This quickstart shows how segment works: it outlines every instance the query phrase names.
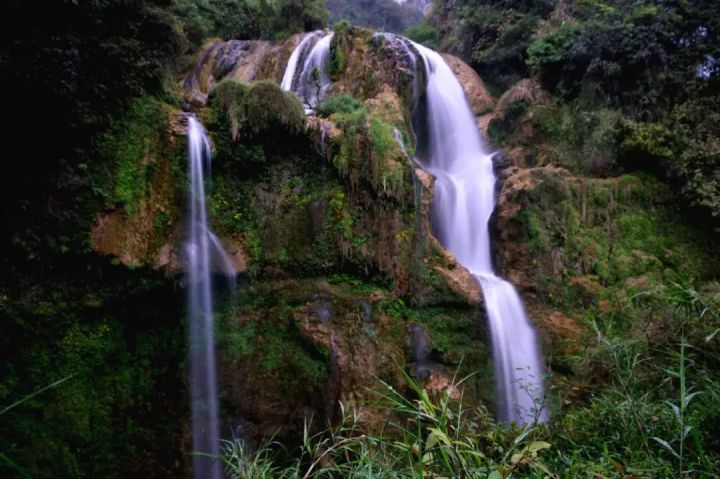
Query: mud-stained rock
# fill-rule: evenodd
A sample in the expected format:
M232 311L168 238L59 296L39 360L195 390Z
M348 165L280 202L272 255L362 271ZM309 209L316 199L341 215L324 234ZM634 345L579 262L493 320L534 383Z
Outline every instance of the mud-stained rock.
M477 117L477 122L478 128L485 139L487 139L488 135L489 126L491 122L495 119L495 113L488 113Z
M552 100L550 95L536 80L530 79L523 79L514 85L507 91L499 99L495 108L495 113L497 117L502 119L510 107L515 104L522 101L529 105L552 105Z
M307 128L313 141L317 150L324 159L330 160L333 153L332 145L337 145L342 135L342 131L335 123L330 120L311 115L307 120ZM331 145L330 149L327 145Z
M280 84L290 57L305 35L305 33L291 35L286 41L277 44L273 44L260 63L255 75L253 79L260 80L270 80Z
M272 51L277 54L277 46L268 41L254 40L233 40L226 42L217 42L211 43L198 55L198 59L192 71L186 76L183 84L185 91L185 101L196 107L203 106L207 103L207 97L213 87L225 78L232 78L242 81L248 82L256 79L261 68ZM277 62L277 55L272 55ZM270 69L273 74L274 70Z
M541 306L536 301L530 306L529 310L540 336L542 341L545 345L545 352L557 356L575 354L580 350L583 331L577 320L560 311Z
M242 238L238 237L229 237L225 236L220 238L223 247L229 258L236 273L243 273L247 270L249 259L248 248Z
M481 290L477 281L468 270L457 261L452 254L443 248L446 259L446 265L437 265L433 268L447 280L449 287L469 304L478 305L482 302L482 297Z
M389 85L383 85L374 97L370 98L363 103L369 110L377 115L385 121L389 123L398 125L402 124L405 120L403 116L403 104L397 93L391 89Z
M400 38L392 34L373 34L370 30L354 27L347 34L346 49L343 53L346 63L344 72L334 82L330 90L331 94L349 93L359 98L371 99L377 96L383 89L391 91L401 99L403 107L400 111L407 124L411 123L410 112L415 89L420 82L416 82L416 67L414 54Z
M347 411L357 411L364 429L379 433L389 416L389 410L367 403L369 391L381 387L378 377L403 390L405 382L398 365L406 361L401 335L397 333L397 321L382 314L372 313L372 296L348 295L325 283L313 284L286 282L261 285L257 292L264 296L271 293L282 302L283 307L243 308L222 326L228 335L226 341L220 339L221 385L227 391L225 400L236 406L226 414L229 421L241 422L253 440L276 433L283 437L298 438L302 436L304 421L313 418L312 429L321 429L339 417L336 410L341 402ZM248 336L249 342L236 343L231 339L239 335Z
M462 86L472 110L475 115L482 115L487 113L493 109L495 105L495 100L489 92L486 86L476 71L459 58L450 54L444 53L441 55L455 75Z
M179 212L176 207L176 200L179 193L174 172L175 162L184 157L185 145L184 137L187 133L187 117L179 111L167 109L165 118L167 122L164 135L151 141L154 142L143 157L137 159L136 171L152 171L152 176L139 174L136 180L146 182L143 196L137 200L135 204L123 206L110 206L98 215L90 232L91 247L98 253L117 257L122 263L131 266L148 265L171 272L176 271L179 265Z
M446 394L450 398L454 400L458 400L462 398L462 388L453 384L453 372L440 368L433 368L425 385L426 389L432 397L438 400Z

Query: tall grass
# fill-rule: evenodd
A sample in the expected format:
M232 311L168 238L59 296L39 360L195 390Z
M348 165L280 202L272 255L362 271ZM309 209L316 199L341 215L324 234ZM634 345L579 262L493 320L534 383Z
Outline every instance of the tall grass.
M379 434L368 434L355 411L343 410L341 425L313 435L311 424L307 425L302 446L289 454L293 459L278 466L287 454L278 445L267 443L252 453L239 443L228 443L223 460L232 479L268 478L289 479L331 478L383 479L468 478L490 479L531 478L720 478L720 437L716 434L720 423L720 338L713 332L720 328L718 310L720 294L696 291L688 282L680 281L629 301L626 309L608 315L590 314L586 329L591 332L585 351L579 354L575 382L583 392L576 399L558 404L550 428L533 421L525 426L497 424L485 407L468 407L462 396L463 383L469 378L455 379L442 394L431 394L407 375L407 391L401 391L381 381L373 405L388 408L391 418Z
M250 454L242 444L237 442L227 443L224 459L228 473L233 479L276 478L282 479L337 478L399 479L410 478L475 478L556 477L542 461L542 452L552 446L541 438L549 432L536 419L523 427L507 427L498 425L484 408L465 408L461 391L464 380L454 379L449 387L437 397L433 397L410 377L406 377L412 397L408 397L388 384L381 382L383 388L377 394L376 404L391 409L393 419L386 424L383 433L376 435L365 433L357 413L343 408L343 420L339 426L317 434L310 434L310 425L306 425L303 443L295 453L291 464L281 469L275 468L273 459L279 454L272 444L265 444Z

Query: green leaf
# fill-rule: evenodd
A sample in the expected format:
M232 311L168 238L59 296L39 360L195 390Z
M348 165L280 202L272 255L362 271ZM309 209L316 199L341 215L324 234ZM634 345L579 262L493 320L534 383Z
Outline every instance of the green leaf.
M670 452L678 459L680 459L679 455L672 447L667 441L658 437L652 437L652 439L656 441Z
M700 394L702 394L702 391L697 391L695 392L689 393L684 399L684 407L687 408L693 398Z
M487 479L503 479L503 477L501 473L499 471L495 470L496 471L491 472L488 477Z
M433 433L431 432L428 436L425 445L425 449L428 450L432 449L438 443L437 436Z
M528 447L528 451L532 453L534 453L544 449L547 449L551 447L551 444L543 441L533 441Z

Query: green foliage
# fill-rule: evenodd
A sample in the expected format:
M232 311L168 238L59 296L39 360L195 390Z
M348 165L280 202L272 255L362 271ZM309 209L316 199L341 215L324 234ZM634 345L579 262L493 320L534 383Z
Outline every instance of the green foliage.
M98 145L100 152L114 168L111 181L115 184L106 194L107 201L124 207L128 214L136 213L139 202L147 192L148 185L152 180L154 161L163 155L168 147L166 141L169 115L165 105L153 97L141 97L132 103L126 115L112 126L109 131L100 137Z
M380 31L401 33L413 25L420 24L423 20L423 15L418 9L409 4L400 5L392 0L327 0L327 6L331 13L330 21L335 22L344 20L356 25L367 27Z
M331 96L318 106L317 111L318 115L324 117L328 117L336 113L343 114L350 114L362 108L362 103L350 94L341 94L339 95Z
M0 290L3 298L0 313L6 320L2 322L2 365L0 369L0 434L4 439L0 449L0 474L4 477L39 477L61 473L64 477L112 477L172 475L178 472L180 456L166 446L178 440L185 411L182 399L172 392L182 388L183 376L173 364L182 364L185 340L182 328L172 318L181 314L172 285L146 272L128 272L124 269L98 265L89 258L85 260L85 275L29 277L16 284L1 283Z
M440 47L440 34L438 30L424 22L406 29L403 34L406 37L429 48L438 50Z
M589 316L592 337L587 338L588 350L578 368L585 377L606 377L601 386L586 385L591 389L579 407L566 407L564 413L556 418L557 436L554 441L560 451L567 449L573 451L558 471L571 478L589 471L604 474L612 470L622 474L640 474L651 477L674 477L681 475L696 477L711 477L718 473L717 442L712 439L711 426L706 421L715 422L719 416L718 406L709 402L718 387L717 373L711 373L717 365L718 342L707 340L718 322L717 294L701 294L685 279L675 277L680 281L635 296L617 310Z
M327 23L328 13L322 1L316 0L177 0L171 10L179 19L186 35L196 49L206 38L219 37L226 40L258 38L281 39L293 33L315 30L321 28Z
M528 72L526 64L527 50L534 32L538 25L539 19L531 14L503 24L497 31L497 25L483 25L489 35L496 34L497 36L491 44L476 43L471 53L473 64L479 70L488 72L486 77L494 87L507 88L521 79L528 76Z
M23 268L30 257L35 259L46 258L44 264L49 265L51 256L59 251L59 237L70 238L63 246L66 253L83 253L87 246L88 226L100 208L106 206L101 196L110 191L94 192L90 175L102 176L104 170L114 170L115 165L104 164L94 145L98 135L126 111L131 99L149 95L167 96L165 80L173 73L186 44L176 20L167 10L166 2L158 0L105 0L101 2L52 2L44 5L40 13L38 5L18 0L10 0L2 3L5 39L0 47L0 73L5 91L12 91L14 96L5 112L11 120L6 135L24 146L24 160L15 162L15 175L4 175L0 183L0 210L14 235L4 235L0 242L5 255L2 262L19 260ZM50 203L63 206L47 208Z
M242 134L252 137L264 137L272 138L272 141L277 141L278 136L296 137L304 131L305 123L305 113L302 105L295 96L282 90L274 82L262 81L252 84L245 101L243 117L239 124Z
M359 414L343 409L343 422L335 428L314 435L310 433L310 426L306 425L303 443L298 449L292 462L284 467L280 467L274 446L268 443L256 453L250 455L241 443L227 443L223 459L234 478L240 479L247 470L258 471L266 477L297 478L341 477L377 479L383 478L448 477L484 477L493 478L546 477L553 474L544 461L551 444L541 439L546 431L534 422L520 429L505 430L495 425L484 409L468 410L457 397L468 378L453 381L444 392L435 397L406 375L411 397L407 397L386 383L381 382L382 389L377 392L379 404L391 410L395 419L392 429L380 435L371 435L363 431Z
M306 120L303 106L293 93L283 91L276 83L264 81L248 84L232 79L226 79L213 89L209 98L209 104L212 109L212 114L207 125L215 140L218 160L242 163L251 168L262 163L277 150L289 150L302 146Z
M534 71L542 73L541 75L554 77L562 66L563 61L565 60L578 37L581 33L577 26L565 23L558 28L545 35L536 37L528 48L528 56L527 63Z
M241 39L257 37L261 36L263 24L257 8L253 2L244 0L176 0L171 8L182 24L183 30L194 50L200 47L205 39L213 37L219 37L225 39Z
M551 170L537 168L529 178L535 186L513 194L509 199L522 207L513 225L519 227L520 241L531 252L540 255L531 263L531 281L538 286L536 292L549 307L579 314L605 300L613 304L618 297L637 287L647 288L668 278L668 269L710 278L717 266L706 246L707 237L702 231L685 224L669 199L671 195L667 187L656 179L630 176L606 180L586 180L581 184L573 184ZM511 268L529 267L512 263Z
M621 160L626 167L663 174L676 184L684 197L703 215L710 216L716 228L720 217L720 160L720 129L718 123L720 116L717 112L718 97L710 95L694 99L679 105L661 122L638 122L626 121L621 131Z
M503 118L497 118L491 122L488 128L488 136L494 145L504 146L510 138L518 122L528 110L528 104L524 101L519 101L510 105L504 113Z
M675 134L667 129L664 125L656 123L644 123L627 120L622 123L622 141L620 147L627 164L643 170L661 172L673 156L673 145Z
M334 34L330 46L330 63L328 69L329 76L333 80L338 79L344 73L347 66L347 57L350 53L350 41L351 25L345 21L341 21L333 25Z
M221 307L216 315L218 327L218 351L226 370L220 374L228 378L227 371L238 369L243 372L243 378L231 379L233 386L228 391L245 390L243 398L266 398L273 395L287 399L288 403L299 404L306 400L311 400L328 379L329 365L327 361L327 352L304 339L296 322L297 308L304 308L306 304L297 304L296 291L281 291L258 293L256 287L244 291L242 299L232 304L228 303ZM265 384L264 391L256 387L258 383Z
M717 6L707 2L688 3L672 1L660 5L644 2L621 1L608 6L601 2L584 2L575 13L577 22L565 23L537 37L528 50L528 62L548 86L569 97L591 94L594 99L612 107L618 107L634 119L652 119L662 115L675 102L682 102L698 83L714 83L718 78L712 74L712 66L704 78L696 73L706 54L716 50L715 43L720 31L710 19L718 14Z
M547 17L555 6L553 1L528 2L485 0L460 0L440 2L435 10L435 17L428 22L439 30L441 40L440 49L452 51L471 61L471 65L481 72L484 81L493 89L500 93L520 79L528 76L529 72L526 64L527 50L540 20Z

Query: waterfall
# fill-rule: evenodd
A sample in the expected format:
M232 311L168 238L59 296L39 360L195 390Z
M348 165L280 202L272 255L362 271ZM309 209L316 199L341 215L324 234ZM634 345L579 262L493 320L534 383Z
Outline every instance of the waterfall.
M207 209L205 203L205 173L210 171L211 150L207 136L200 122L191 115L188 119L188 158L191 182L189 196L188 238L185 247L187 265L190 379L192 416L193 456L193 475L195 479L220 479L222 475L221 465L217 459L220 453L220 442L216 362L214 336L212 271L217 269L232 279L236 273L233 264L218 239L209 229Z
M491 258L488 223L495 206L495 179L491 155L484 150L475 120L460 84L447 64L439 54L420 45L413 44L425 64L427 81L426 94L428 141L427 157L422 165L436 177L436 191L432 207L433 230L438 238L476 278L482 287L491 337L498 394L498 412L500 421L522 423L530 422L536 415L541 422L547 421L547 409L538 410L538 405L544 406L541 359L536 334L514 287L494 274Z
M308 49L311 47L312 41L318 39L318 32L312 32L306 34L298 45L293 51L289 59L281 84L281 89L288 91L292 91L293 83L294 83L298 64L301 60L305 58Z
M304 101L307 110L311 110L323 101L331 84L329 76L330 48L333 32L323 35L323 32L313 32L307 34L292 53L284 74L281 86L285 90L294 92ZM301 61L303 66L298 74L297 70ZM311 42L321 36L322 36L313 46Z

